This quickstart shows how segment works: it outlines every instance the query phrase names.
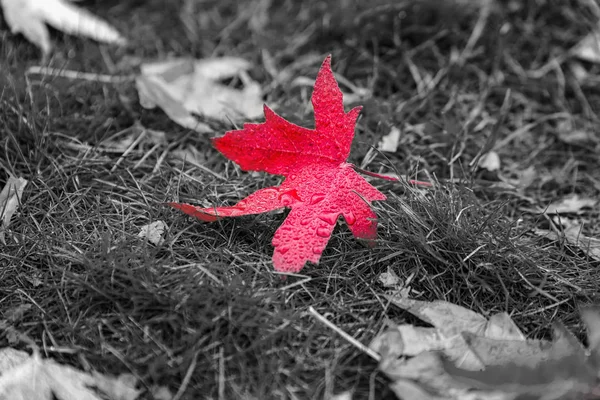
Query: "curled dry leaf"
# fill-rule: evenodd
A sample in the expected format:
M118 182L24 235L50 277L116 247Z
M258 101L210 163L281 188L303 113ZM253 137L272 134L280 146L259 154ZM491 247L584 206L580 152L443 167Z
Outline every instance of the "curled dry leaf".
M212 131L208 125L199 121L193 114L201 115L226 122L258 118L262 113L262 91L258 83L254 82L246 73L252 65L245 60L233 57L222 57L202 60L178 59L141 64L141 74L135 79L141 105L146 108L160 107L175 122L182 126L203 133ZM223 84L218 81L238 77L245 87L240 90Z
M0 242L6 245L4 233L6 228L9 226L11 218L16 211L21 201L22 194L26 185L27 185L28 181L22 178L18 178L10 177L6 183L0 195Z
M21 33L31 42L38 46L46 57L50 53L51 47L48 30L46 24L50 25L54 28L69 34L88 37L101 42L117 44L123 44L127 41L108 23L85 10L75 6L64 0L0 0L0 4L3 9L5 19L13 33Z
M433 326L433 328L419 327L407 324L398 325L389 329L374 339L370 346L374 350L378 352L382 345L391 341L401 341L402 345L395 343L395 347L402 346L402 355L413 356L425 351L439 351L459 366L471 370L477 370L483 368L483 363L474 352L470 350L463 334L467 332L487 338L523 340L524 336L508 316L504 313L497 314L488 319L481 315L465 308L443 301L426 302L410 299L404 293L393 296L386 296L391 303L407 311Z
M519 330L515 335L515 326L506 314L494 323L496 329L503 325L500 330L494 333L487 329L483 335L467 331L462 332L468 350L474 353L483 366L476 370L457 367L457 359L441 356L447 353L445 349L434 349L420 351L412 357L406 357L410 352L404 336L397 331L390 331L378 338L376 351L381 355L380 369L394 382L390 386L402 400L441 399L461 399L498 400L529 399L550 400L584 398L597 398L600 387L597 377L600 369L600 307L582 309L582 317L588 329L588 349L584 348L561 324L554 324L554 341L525 340ZM475 315L441 302L433 302L431 308L427 306L427 302L416 302L406 298L401 304L437 326L450 319L441 317L445 310L460 317L468 317L466 327L476 327L480 321Z

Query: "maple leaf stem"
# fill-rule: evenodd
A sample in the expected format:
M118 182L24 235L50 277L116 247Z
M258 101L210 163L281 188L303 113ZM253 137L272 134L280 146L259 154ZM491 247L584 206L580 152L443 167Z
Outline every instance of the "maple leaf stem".
M396 177L383 175L368 171L353 165L354 170L368 176L374 177L390 181L398 182L402 180ZM407 182L412 185L415 185L429 187L433 187L432 183L410 179Z

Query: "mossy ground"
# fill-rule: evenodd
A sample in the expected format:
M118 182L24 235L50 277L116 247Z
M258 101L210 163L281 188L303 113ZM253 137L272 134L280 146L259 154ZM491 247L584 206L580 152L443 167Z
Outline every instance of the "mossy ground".
M578 306L598 301L600 263L566 242L550 242L531 233L554 223L540 211L552 201L572 193L600 198L600 141L597 130L600 95L597 86L582 84L573 71L574 64L597 76L600 66L570 59L567 52L596 25L592 10L582 1L496 1L480 37L459 63L481 12L474 2L432 2L354 1L272 2L263 22L255 17L265 1L91 1L83 5L109 20L131 41L127 47L115 48L53 32L54 47L50 67L121 76L133 73L138 61L173 56L239 56L255 63L251 75L266 88L265 101L289 120L311 127L310 88L292 85L294 77L314 77L325 55L332 53L334 72L373 94L364 100L350 161L376 172L395 172L440 183L432 190L373 181L390 199L374 205L380 220L378 247L370 250L354 240L345 226L338 226L319 266L308 265L299 276L283 279L272 270L270 240L285 215L261 215L208 223L197 222L160 204L177 199L227 205L257 189L277 182L277 177L244 173L213 149L209 136L193 133L172 123L161 111L140 108L133 82L115 84L43 75L29 76L29 91L23 72L40 61L39 51L1 23L0 186L13 174L29 180L21 205L6 233L7 242L0 253L0 301L3 318L38 344L45 355L80 368L137 375L142 386L165 385L185 399L325 398L343 390L352 390L355 399L394 398L375 362L307 314L310 305L365 345L388 321L415 321L386 303L378 276L390 268L403 279L409 279L413 297L425 300L444 299L485 314L506 310L530 338L548 337L550 321L560 320L583 338ZM123 138L137 121L146 128L166 132L167 142L156 146L144 141L126 157L102 147L112 138ZM494 148L502 160L501 175L516 179L529 167L536 179L518 190L501 184L497 173L487 174L469 165L483 149ZM170 225L164 245L154 246L137 237L141 226L159 219ZM371 149L394 125L403 130L398 151L385 157ZM600 237L599 208L578 216L586 236ZM173 152L189 146L197 148L202 168L180 161ZM569 127L594 132L586 144L564 143ZM277 80L268 73L265 62L289 73ZM234 127L210 121L218 134ZM25 346L1 335L0 345Z

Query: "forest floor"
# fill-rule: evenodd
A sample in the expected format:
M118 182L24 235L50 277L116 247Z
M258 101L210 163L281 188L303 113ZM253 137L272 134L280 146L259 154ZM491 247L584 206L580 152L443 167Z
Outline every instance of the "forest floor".
M298 275L283 280L273 269L271 239L285 214L256 215L203 224L161 204L170 200L227 206L260 188L278 183L279 177L242 171L213 148L210 138L237 127L207 119L215 134L200 134L174 124L162 111L141 108L133 79L120 83L66 78L57 74L24 76L26 69L40 63L40 51L0 23L0 188L12 175L29 181L0 249L0 318L37 343L44 355L79 368L136 375L144 388L163 384L186 399L324 398L350 389L355 399L395 398L376 362L308 314L309 305L365 345L390 322L416 321L382 297L387 290L378 277L391 269L415 299L449 301L486 315L505 310L529 338L550 338L550 322L560 321L583 340L579 306L598 302L599 255L562 236L575 226L580 237L600 238L600 207L577 207L559 217L543 211L558 200L600 199L600 92L597 83L600 66L575 59L568 53L597 23L585 1L497 1L475 42L470 40L481 16L478 2L392 1L296 1L259 1L105 1L81 4L111 22L130 42L124 47L107 46L52 31L54 49L47 65L55 68L129 77L143 61L173 57L237 56L254 63L250 75L264 87L264 101L286 119L312 128L311 87L294 84L295 77L314 78L323 59L331 53L334 73L362 91L354 105L363 105L349 161L376 173L392 172L438 183L433 189L409 187L405 184L371 180L389 199L373 205L379 219L378 245L372 249L357 243L343 222L337 226L319 265L308 264ZM166 141L156 144L143 140L128 154L110 149L115 142L138 137L143 129L164 132ZM155 246L137 236L142 226L160 220L169 225L163 245ZM383 154L373 149L394 126L401 131L398 150ZM500 167L478 168L478 159L493 150ZM196 163L183 162L180 151L195 148ZM27 347L1 334L0 346ZM275 79L271 69L287 71Z

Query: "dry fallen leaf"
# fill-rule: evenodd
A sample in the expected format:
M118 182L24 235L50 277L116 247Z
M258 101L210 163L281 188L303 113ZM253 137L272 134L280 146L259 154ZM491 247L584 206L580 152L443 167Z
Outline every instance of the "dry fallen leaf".
M123 44L127 41L108 23L85 10L75 6L64 0L0 0L6 22L14 33L21 33L31 42L37 45L42 51L45 57L50 53L51 46L47 24L54 28L69 34L89 37L100 42L119 44Z
M579 249L593 258L600 261L600 238L591 238L581 233L582 225L566 218L561 218L560 221L564 227L563 231L560 233L552 230L540 229L534 229L533 232L537 235L553 241L561 241L563 238L570 245L578 247Z
M483 363L469 348L462 333L467 332L487 338L502 339L523 340L524 336L508 316L504 313L495 314L488 319L481 315L465 308L443 301L426 302L410 299L404 293L393 296L386 296L391 303L411 313L426 322L434 326L433 328L419 327L407 324L395 326L374 339L370 347L376 351L385 343L395 342L396 352L401 348L401 354L408 356L414 356L425 351L440 351L460 367L471 370L477 370L483 368Z
M140 391L134 388L134 383L128 377L112 378L97 373L89 374L68 366L59 364L49 359L42 359L39 353L35 352L32 356L26 358L20 353L21 363L17 364L6 370L0 371L0 399L45 400L99 400L103 399L118 400L135 400L139 395ZM0 357L10 353L3 348Z
M575 213L581 213L583 208L590 208L594 207L598 203L597 199L583 197L577 194L572 194L557 201L553 202L545 209L544 213L547 214Z
M387 272L384 272L379 275L378 279L383 286L387 288L398 288L402 286L402 282L400 278L389 265L387 268Z
M386 152L396 152L398 147L401 131L396 127L392 127L390 131L387 135L383 136L381 140L378 145L378 150Z
M22 178L16 178L13 177L9 178L0 194L0 242L6 245L4 233L6 228L9 226L11 218L16 211L21 201L22 194L26 185L27 185L28 181Z
M491 172L498 171L500 168L500 163L501 165L499 154L494 151L490 151L481 157L478 163L478 167L484 169Z
M10 347L0 348L0 376L6 372L24 363L30 357L28 353L24 351L14 349Z
M201 115L225 122L259 118L262 114L262 95L260 86L249 77L246 72L252 65L243 59L232 57L222 57L202 60L178 59L141 64L141 74L135 79L141 105L146 108L160 107L176 123L202 133L212 131L208 125L199 121L193 114ZM243 84L244 88L240 90L223 84L218 81L237 77Z
M163 221L156 221L154 222L143 226L138 234L138 237L147 239L151 243L155 245L161 245L164 241L163 237L162 237L167 226Z
M600 307L582 309L582 318L588 329L588 340L589 346L586 350L561 324L554 324L554 341L534 340L525 340L510 318L505 314L492 324L497 326L504 325L499 331L494 333L487 329L485 335L478 334L466 331L462 333L468 350L474 353L483 366L477 370L468 370L457 366L455 360L442 356L438 349L420 351L413 357L405 357L409 353L404 335L394 330L379 338L374 349L381 355L380 368L392 381L391 388L403 400L447 399L452 400L504 400L525 399L548 400L590 398L597 398L600 391L597 378L600 365ZM418 302L404 298L399 301L405 307L428 322L438 324L445 323L451 317L441 318L445 311L473 320L465 326L478 326L480 319L463 308L443 302Z
M574 56L583 60L594 63L600 63L600 24L595 29L582 39L571 51Z

